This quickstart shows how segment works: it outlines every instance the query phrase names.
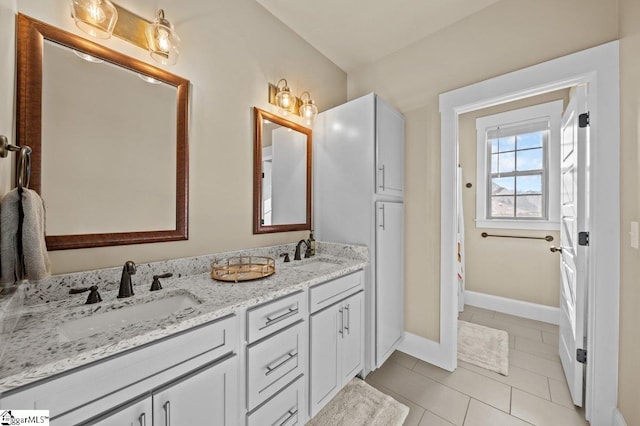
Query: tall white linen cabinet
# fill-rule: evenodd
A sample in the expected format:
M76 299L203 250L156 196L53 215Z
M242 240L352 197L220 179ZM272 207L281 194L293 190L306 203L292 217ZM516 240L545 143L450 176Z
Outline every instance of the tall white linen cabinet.
M382 365L402 340L404 325L403 293L404 171L404 116L375 94L371 93L319 114L313 130L314 186L314 227L317 238L326 241L364 245L369 246L370 264L365 270L365 375Z

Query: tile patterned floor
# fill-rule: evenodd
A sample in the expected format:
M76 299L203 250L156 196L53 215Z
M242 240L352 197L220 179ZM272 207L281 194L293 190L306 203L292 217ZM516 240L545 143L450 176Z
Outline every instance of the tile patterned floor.
M470 306L466 306L459 319L507 331L509 335L510 348L509 361L509 375L505 376L459 361L457 370L451 373L400 352L396 351L384 365L366 378L368 383L408 406L411 410L404 425L413 426L441 425L478 426L506 426L515 425L558 426L587 425L583 410L573 406L558 355L558 327L548 324Z

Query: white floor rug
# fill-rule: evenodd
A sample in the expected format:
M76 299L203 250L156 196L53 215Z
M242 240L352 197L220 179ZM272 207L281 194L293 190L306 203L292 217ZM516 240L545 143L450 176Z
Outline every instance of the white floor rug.
M358 378L354 378L311 420L307 424L307 426L384 426L402 425L409 412L409 408L377 390Z
M458 359L469 363L501 374L507 376L509 363L508 361L509 341L507 332L459 320L458 323Z

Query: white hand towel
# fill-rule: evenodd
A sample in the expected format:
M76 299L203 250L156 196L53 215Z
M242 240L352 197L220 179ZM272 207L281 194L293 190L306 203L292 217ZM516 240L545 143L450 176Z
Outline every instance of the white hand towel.
M43 201L35 191L23 188L21 197L18 189L14 189L5 195L0 204L0 284L13 283L20 279L27 279L35 281L48 277L50 273L50 264L45 241L45 213ZM24 214L22 226L22 253L18 253L18 238L20 199L22 199L22 207Z

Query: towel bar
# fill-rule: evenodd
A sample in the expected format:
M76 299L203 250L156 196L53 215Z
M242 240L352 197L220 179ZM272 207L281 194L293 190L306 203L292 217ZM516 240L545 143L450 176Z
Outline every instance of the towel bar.
M521 236L505 235L501 235L489 234L485 232L484 232L480 235L484 238L491 237L507 238L526 239L545 240L548 242L550 242L554 240L553 236L549 235L542 237Z

